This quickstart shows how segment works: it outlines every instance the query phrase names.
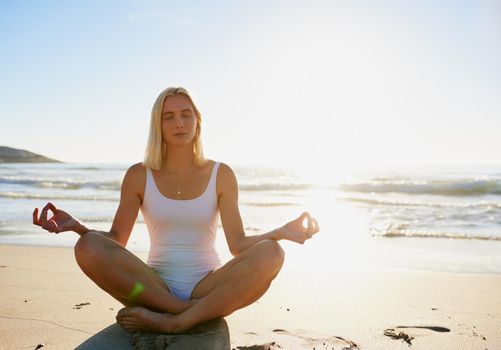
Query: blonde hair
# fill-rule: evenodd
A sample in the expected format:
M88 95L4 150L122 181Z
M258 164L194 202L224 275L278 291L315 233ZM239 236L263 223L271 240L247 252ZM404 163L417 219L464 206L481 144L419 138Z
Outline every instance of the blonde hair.
M193 141L194 162L196 166L202 165L205 161L203 154L201 139L201 115L194 103L187 90L181 87L169 87L160 93L153 106L151 114L150 127L149 135L145 152L145 157L143 163L144 166L153 170L160 170L163 161L166 155L166 146L162 139L161 116L165 99L169 96L176 95L185 95L190 101L194 110L197 122L196 131Z

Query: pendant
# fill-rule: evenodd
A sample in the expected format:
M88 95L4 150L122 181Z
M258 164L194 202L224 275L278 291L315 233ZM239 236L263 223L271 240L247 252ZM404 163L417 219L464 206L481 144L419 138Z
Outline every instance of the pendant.
M177 191L177 194L180 195L181 193L181 191Z

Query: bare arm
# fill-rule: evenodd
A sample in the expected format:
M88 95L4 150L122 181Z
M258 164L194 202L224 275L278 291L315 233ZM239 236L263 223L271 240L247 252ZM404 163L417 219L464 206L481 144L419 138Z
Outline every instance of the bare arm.
M114 219L110 232L105 235L116 241L120 244L125 247L131 234L133 227L138 215L139 209L142 203L143 193L146 180L146 172L141 163L138 163L129 168L122 182L120 202L116 213Z
M145 173L144 169L140 163L131 166L127 171L122 182L120 201L119 206L115 215L110 231L98 231L87 227L69 214L61 209L56 208L54 204L48 203L43 209L38 219L38 207L33 211L33 223L40 226L50 232L57 233L68 231L73 231L80 235L83 235L90 231L98 232L103 235L117 242L124 247L127 243L137 216L141 204L145 180ZM48 219L47 216L49 209L53 212L54 216Z
M260 241L268 239L277 240L285 239L297 242L302 244L314 234L319 231L318 222L307 212L303 213L296 219L279 228L263 234L249 236L245 234L238 206L238 183L235 175L232 169L222 162L218 175L218 180L220 184L219 207L222 224L230 252L234 257ZM303 224L304 219L308 221L307 228Z

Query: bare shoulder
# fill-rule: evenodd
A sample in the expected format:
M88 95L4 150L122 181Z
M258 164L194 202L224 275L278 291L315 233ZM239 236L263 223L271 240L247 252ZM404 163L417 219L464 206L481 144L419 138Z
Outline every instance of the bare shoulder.
M218 180L221 180L222 183L231 182L232 180L236 180L236 176L233 170L230 166L225 163L221 162L219 167L218 174Z
M237 179L235 173L231 167L225 163L221 162L218 170L217 177L217 189L218 199L223 194L230 192L238 191L238 186Z
M131 181L144 179L146 175L146 167L142 164L144 163L139 162L139 163L134 164L128 168L128 169L125 176L129 178Z
M142 173L144 173L146 169L146 168L141 161L132 165L128 168L127 172Z
M140 195L142 200L146 178L146 167L140 162L135 164L134 164L128 168L123 180L122 189Z

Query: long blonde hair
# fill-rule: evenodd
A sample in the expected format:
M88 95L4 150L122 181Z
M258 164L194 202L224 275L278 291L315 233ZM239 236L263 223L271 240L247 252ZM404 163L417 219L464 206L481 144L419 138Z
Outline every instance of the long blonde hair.
M143 164L144 166L153 170L160 170L163 161L166 155L166 146L163 142L161 124L161 116L165 99L169 96L180 94L186 96L192 104L197 122L195 135L193 141L194 162L196 166L202 165L205 161L203 154L201 139L201 115L188 92L185 88L179 87L169 87L160 93L153 106L151 114L150 129Z

